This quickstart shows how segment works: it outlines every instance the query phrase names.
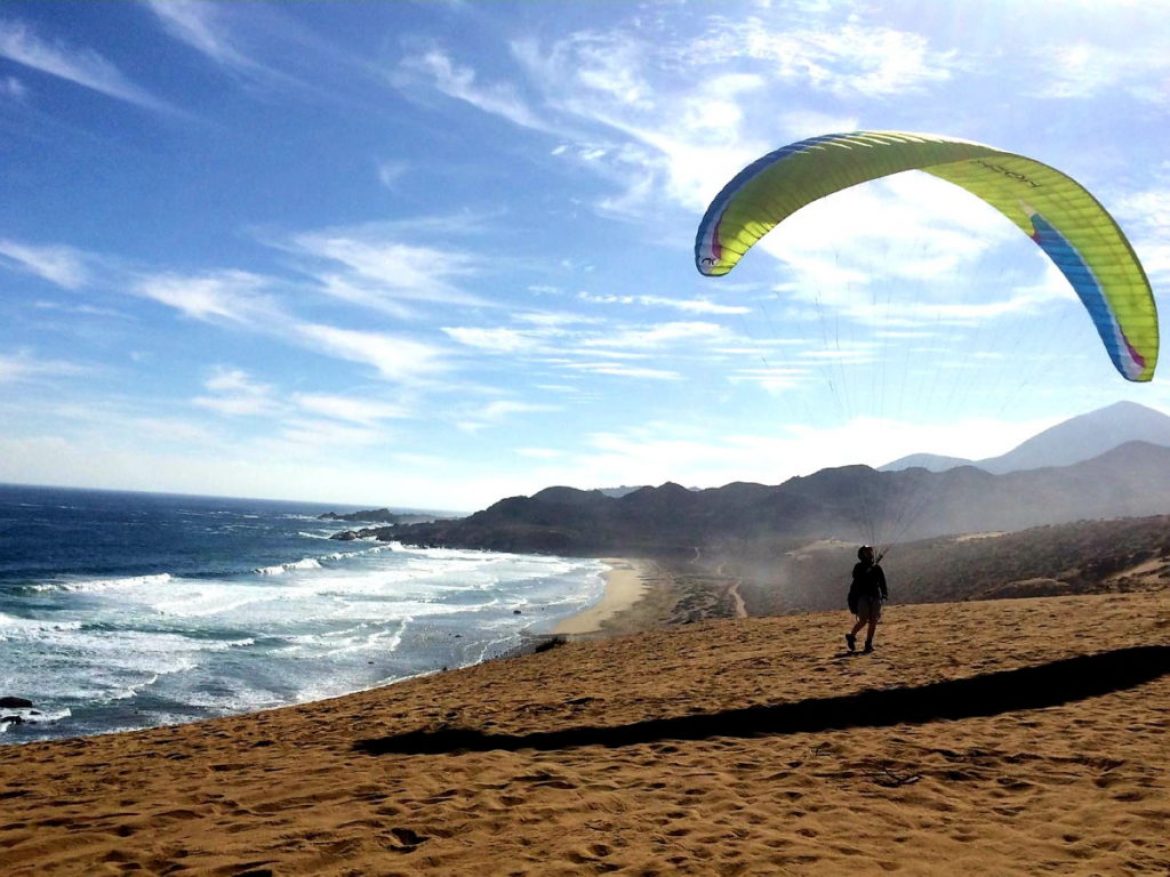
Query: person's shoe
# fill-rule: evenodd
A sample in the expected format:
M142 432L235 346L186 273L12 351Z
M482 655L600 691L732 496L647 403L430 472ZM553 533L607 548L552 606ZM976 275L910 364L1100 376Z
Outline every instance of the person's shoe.
M872 642L867 641L863 650L863 654L869 654L873 652L874 648Z
M856 639L855 635L851 634L846 634L845 637L849 652L854 652L856 649Z

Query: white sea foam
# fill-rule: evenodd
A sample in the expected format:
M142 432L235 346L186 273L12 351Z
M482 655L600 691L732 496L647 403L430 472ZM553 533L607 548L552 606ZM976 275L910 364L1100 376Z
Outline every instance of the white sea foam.
M298 561L254 569L254 573L261 575L281 575L287 572L299 570L321 569L321 564L316 558L304 558Z
M0 718L13 717L20 719L20 723L0 722L0 733L6 733L10 727L14 727L18 724L38 725L43 724L53 724L71 716L73 712L67 708L50 711L44 711L34 708L19 708L15 709L5 708Z
M82 623L77 621L42 619L32 619L15 616L0 612L0 641L6 641L13 638L37 638L54 632L67 631L76 631L82 627Z
M45 591L97 592L118 589L164 585L174 579L168 572L150 575L95 579L71 579L47 582L29 586L29 590Z

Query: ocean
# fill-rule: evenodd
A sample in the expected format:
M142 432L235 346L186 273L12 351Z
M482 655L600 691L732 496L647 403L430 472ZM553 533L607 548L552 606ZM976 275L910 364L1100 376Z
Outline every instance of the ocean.
M0 708L0 744L145 728L322 699L504 654L600 599L605 566L598 560L407 547L368 540L341 542L327 538L349 524L317 520L322 512L354 509L306 503L0 485L0 695L33 701L32 709Z

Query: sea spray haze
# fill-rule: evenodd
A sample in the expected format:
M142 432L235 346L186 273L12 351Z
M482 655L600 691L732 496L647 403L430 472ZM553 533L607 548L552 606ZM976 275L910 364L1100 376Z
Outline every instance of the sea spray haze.
M328 508L312 504L8 486L0 486L0 694L33 700L36 711L4 709L2 716L19 715L23 723L4 722L0 740L7 743L155 726L333 696L433 670L473 663L520 645L525 634L542 632L600 596L602 564L594 560L403 547L384 543L328 541L337 526L315 518Z

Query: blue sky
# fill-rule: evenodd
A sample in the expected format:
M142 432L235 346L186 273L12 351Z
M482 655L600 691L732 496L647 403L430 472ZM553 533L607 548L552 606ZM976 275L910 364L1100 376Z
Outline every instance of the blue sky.
M899 175L810 205L764 239L727 278L704 278L693 269L693 235L707 203L745 163L794 139L850 129L906 129L968 138L1032 156L1077 177L1119 218L1160 295L1170 277L1170 54L1168 3L500 2L3 2L0 20L0 481L465 509L553 484L593 487L673 480L696 487L745 480L773 483L829 465L884 462L915 451L990 457L1055 421L1125 398L1170 411L1162 381L1131 386L1115 374L1075 296L1026 237L971 196L923 175Z

